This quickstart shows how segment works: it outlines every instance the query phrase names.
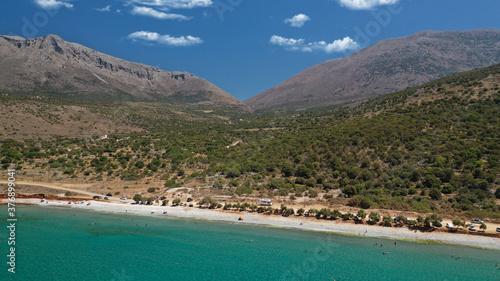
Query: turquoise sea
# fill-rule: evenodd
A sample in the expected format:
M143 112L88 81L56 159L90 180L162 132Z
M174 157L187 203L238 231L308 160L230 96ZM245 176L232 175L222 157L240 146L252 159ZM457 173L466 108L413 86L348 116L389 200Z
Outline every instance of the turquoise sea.
M354 237L335 234L239 224L167 218L160 218L72 209L29 206L17 206L16 249L16 274L9 273L7 264L9 251L6 206L2 205L0 210L2 225L0 236L2 263L1 280L160 280L371 280L500 280L500 251L461 246L397 241L376 238Z

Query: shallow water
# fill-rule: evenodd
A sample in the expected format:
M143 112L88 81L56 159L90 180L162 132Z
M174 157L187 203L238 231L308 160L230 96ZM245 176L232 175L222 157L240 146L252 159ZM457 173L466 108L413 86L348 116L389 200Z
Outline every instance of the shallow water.
M0 219L3 225L0 235L0 255L4 259L0 280L202 280L333 280L392 280L500 280L500 271L496 265L500 260L500 251L474 248L465 246L417 243L373 238L355 237L326 233L230 223L209 222L196 220L150 217L51 207L23 206L17 208L16 249L16 274L7 272L8 238L6 206L0 206Z

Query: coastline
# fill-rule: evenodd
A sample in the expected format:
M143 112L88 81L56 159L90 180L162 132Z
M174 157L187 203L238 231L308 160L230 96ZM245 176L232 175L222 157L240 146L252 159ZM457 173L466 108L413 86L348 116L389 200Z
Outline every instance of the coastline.
M169 217L206 220L210 221L237 222L239 217L243 215L243 221L238 223L246 224L259 225L271 227L299 229L309 231L317 231L330 232L345 235L350 235L410 241L421 243L431 243L456 244L482 248L500 250L500 239L496 238L475 235L457 234L442 232L426 232L412 231L404 228L373 226L365 223L361 224L346 223L339 220L334 221L328 220L326 221L303 217L290 217L274 216L245 212L231 212L219 210L200 209L195 207L183 207L140 205L131 204L94 201L88 201L83 204L68 204L68 201L61 200L55 201L47 201L43 202L39 199L18 199L17 204L26 204L42 206L61 207L69 207L79 209L117 213L123 213L148 216ZM88 206L87 202L92 202Z

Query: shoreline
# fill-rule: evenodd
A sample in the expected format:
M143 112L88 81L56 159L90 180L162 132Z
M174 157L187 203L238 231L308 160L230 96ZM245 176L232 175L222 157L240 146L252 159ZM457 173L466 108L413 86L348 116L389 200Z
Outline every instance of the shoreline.
M433 243L463 245L488 249L500 250L500 239L496 238L475 235L457 234L442 232L428 232L412 231L406 228L386 227L369 225L365 223L361 224L346 223L339 220L334 221L328 220L327 221L304 217L292 217L272 216L255 213L243 212L231 212L219 210L201 209L194 207L182 207L142 205L94 201L87 201L83 204L69 204L66 200L50 201L45 200L42 204L41 199L18 199L16 203L41 206L58 207L68 207L78 209L137 215L194 219L198 219L212 221L233 222L238 222L238 217L243 216L243 221L238 223L281 228L287 228L304 230L309 231L330 232L345 235L351 235L359 237L365 237L401 240L409 241L419 243ZM86 204L90 202L90 206Z

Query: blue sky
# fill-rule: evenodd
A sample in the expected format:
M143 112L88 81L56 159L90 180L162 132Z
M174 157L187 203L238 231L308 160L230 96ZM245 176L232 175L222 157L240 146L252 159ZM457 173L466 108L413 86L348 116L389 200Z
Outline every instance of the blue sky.
M383 39L407 36L423 30L469 30L483 28L500 28L500 0L259 0L17 0L19 1L0 1L0 34L21 36L27 38L55 34L67 41L78 43L113 56L158 67L170 71L187 71L208 80L242 101L278 84L309 67L327 60L344 57L357 50Z

